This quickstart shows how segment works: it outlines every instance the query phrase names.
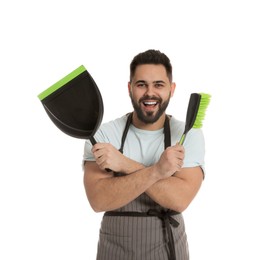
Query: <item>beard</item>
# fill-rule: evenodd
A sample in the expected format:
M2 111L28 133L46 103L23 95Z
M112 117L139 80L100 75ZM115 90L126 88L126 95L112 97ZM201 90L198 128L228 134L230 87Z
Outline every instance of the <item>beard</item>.
M130 94L131 101L134 109L139 120L146 124L152 124L156 122L163 114L168 106L170 99L170 94L168 98L168 99L163 102L162 103L162 99L157 97L147 95L142 97L139 101L140 102L135 101ZM140 104L145 100L151 100L156 101L158 102L157 107L158 105L158 110L156 111L144 111L142 110Z

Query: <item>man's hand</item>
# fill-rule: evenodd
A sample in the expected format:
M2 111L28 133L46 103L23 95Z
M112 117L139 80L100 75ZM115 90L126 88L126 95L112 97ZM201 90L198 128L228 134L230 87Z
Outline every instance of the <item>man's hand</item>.
M106 169L110 169L115 172L122 172L124 167L123 166L126 162L126 157L118 150L112 145L108 143L98 143L93 146L92 151L93 153L97 164L102 170Z
M166 178L171 176L175 173L180 171L182 167L185 154L184 147L181 145L177 144L175 145L167 148L162 154L158 162L154 165L158 173L160 174L161 178Z

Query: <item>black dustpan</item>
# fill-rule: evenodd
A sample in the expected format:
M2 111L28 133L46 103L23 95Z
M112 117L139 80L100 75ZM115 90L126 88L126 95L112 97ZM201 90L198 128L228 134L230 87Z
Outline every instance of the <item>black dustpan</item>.
M103 115L104 111L102 97L98 88L95 82L84 66L82 65L59 81L38 95L38 97L42 103L49 117L58 128L66 134L76 138L89 139L94 146L96 142L93 136L102 122Z

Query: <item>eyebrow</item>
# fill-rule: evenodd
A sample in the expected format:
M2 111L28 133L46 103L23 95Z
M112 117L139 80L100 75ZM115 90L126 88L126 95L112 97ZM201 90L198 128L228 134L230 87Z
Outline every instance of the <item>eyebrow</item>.
M159 81L155 81L152 83L166 83L162 80L157 80Z
M144 80L139 80L134 83L137 84L142 83L147 84L148 82ZM156 81L151 82L156 84L159 83L166 83L162 80L158 80Z

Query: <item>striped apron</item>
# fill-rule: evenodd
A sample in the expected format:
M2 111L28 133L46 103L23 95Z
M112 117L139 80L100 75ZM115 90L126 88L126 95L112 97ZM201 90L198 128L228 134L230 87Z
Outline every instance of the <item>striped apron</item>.
M133 201L118 210L105 212L101 225L98 247L97 260L189 260L188 248L183 217L181 213L166 209L157 204L147 195L144 193ZM171 145L169 120L166 116L164 127L164 138L165 148ZM123 133L120 151L123 152L123 147L132 119L132 112L128 117L124 132ZM124 174L119 173L115 173L116 178Z

